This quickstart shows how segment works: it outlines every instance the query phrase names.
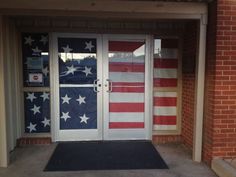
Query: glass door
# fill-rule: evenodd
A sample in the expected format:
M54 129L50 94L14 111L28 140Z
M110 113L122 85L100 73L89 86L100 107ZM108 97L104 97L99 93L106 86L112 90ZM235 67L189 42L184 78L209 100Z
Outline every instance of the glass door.
M150 63L148 56L149 50L147 46L148 37L141 35L97 35L55 34L53 38L54 47L53 60L51 67L54 73L51 81L53 84L52 105L52 116L55 116L52 129L54 129L53 140L58 141L100 140L120 140L143 139L150 139L151 123L150 124L151 117L149 108L152 108L150 103L151 98L149 94L152 87L150 87L150 73L148 70Z
M99 51L103 51L98 47L102 47L101 42L101 37L96 35L89 34L88 36L84 35L62 34L55 34L54 39L55 48L54 51L54 66L52 66L55 70L55 78L58 86L55 90L57 94L54 99L57 103L55 129L56 127L56 132L55 137L56 141L94 140L102 139L102 130L101 121L102 117L101 112L102 99L101 90L101 84L102 80L101 75L101 58Z
M124 35L120 36L115 35L113 36L104 36L104 46L103 58L105 63L104 74L104 80L106 89L104 89L104 139L111 140L134 139L148 139L148 120L146 99L148 99L147 90L147 86L145 82L147 66L146 65L147 58L146 51L147 49L145 36L128 36Z

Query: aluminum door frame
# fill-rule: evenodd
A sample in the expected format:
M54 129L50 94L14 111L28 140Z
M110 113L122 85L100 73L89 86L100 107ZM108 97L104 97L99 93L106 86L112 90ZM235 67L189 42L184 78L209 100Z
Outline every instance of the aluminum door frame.
M109 129L109 92L106 91L110 88L103 88L103 92L104 105L103 109L104 115L103 113L104 119L104 131L103 135L104 140L140 140L138 139L145 140L151 140L152 130L152 113L151 115L152 109L152 86L153 82L152 75L153 69L151 69L153 65L152 60L150 56L152 47L150 42L152 37L149 35L134 35L114 34L107 34L103 36L103 73L104 71L103 78L103 87L108 86L106 79L109 79L109 59L108 55L109 51L108 46L108 40L117 41L137 41L141 40L145 41L145 82L145 100L144 126L145 124L144 130L136 129L131 129L127 130L123 129Z
M96 38L97 44L97 79L99 79L98 85L102 83L102 46L102 36L97 34L86 34L64 33L53 33L51 37L52 41L51 42L50 51L52 51L50 66L51 76L50 80L51 86L50 93L51 91L51 124L52 140L53 142L58 141L69 141L92 140L102 140L103 133L102 116L102 96L101 87L96 89L100 92L97 92L97 129L89 129L67 130L60 130L60 102L59 91L60 87L59 80L59 76L58 53L58 37L79 38Z

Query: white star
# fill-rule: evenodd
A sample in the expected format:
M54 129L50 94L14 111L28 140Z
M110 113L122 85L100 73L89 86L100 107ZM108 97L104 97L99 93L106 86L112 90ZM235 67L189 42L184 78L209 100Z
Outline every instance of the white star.
M62 104L67 103L69 104L69 101L71 98L67 96L67 94L63 97L60 98L63 100Z
M40 109L40 106L37 107L35 104L34 107L31 109L30 110L34 112L33 114L35 115L37 113L41 113L39 109Z
M85 70L81 71L84 72L86 75L87 78L88 74L93 74L91 72L91 68L89 68L86 66L85 65Z
M82 97L80 94L78 99L75 100L79 102L79 104L86 103L85 101L86 97Z
M34 53L41 53L42 51L41 49L40 51L37 45L36 48L32 49Z
M68 74L73 74L74 76L74 72L77 71L78 71L78 67L74 67L74 65L69 66L71 67L67 66L67 71L65 71L61 73L60 72L60 77L70 75Z
M43 94L39 96L43 98L43 100L44 102L47 98L49 101L49 93L43 92Z
M48 126L46 125L50 126L50 120L45 117L44 116L44 120L40 122L44 124L44 127Z
M67 119L72 118L69 116L69 112L66 113L62 112L61 120L62 119L64 119L66 123Z
M70 73L74 75L74 72L77 71L77 68L74 67L74 65L71 66L66 68L69 70L66 71L66 75L69 75Z
M81 121L79 122L82 123L83 122L87 124L87 119L88 121L89 117L86 117L85 113L83 116L80 116Z
M25 39L25 44L29 44L31 46L33 44L31 43L35 41L31 38L31 36L23 38Z
M34 95L34 93L26 93L29 95L25 98L28 99L29 99L32 103L35 98L36 100L36 97Z
M41 42L45 45L48 41L48 36L45 36L41 35L41 39L40 42Z
M32 131L36 131L36 128L34 128L38 125L36 124L32 124L30 121L30 125L26 128L28 128L31 134Z
M91 53L92 48L94 48L94 45L92 45L92 41L88 41L90 42L85 42L86 46L85 49L88 49Z
M46 67L42 69L43 74L44 74L46 77L49 72L48 67Z
M74 49L69 48L69 45L65 46L67 47L62 47L64 51L64 53L69 53Z

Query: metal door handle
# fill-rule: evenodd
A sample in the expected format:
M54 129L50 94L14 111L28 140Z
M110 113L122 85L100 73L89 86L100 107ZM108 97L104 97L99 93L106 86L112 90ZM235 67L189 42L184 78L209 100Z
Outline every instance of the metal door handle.
M96 89L97 87L97 83L99 80L100 79L96 79L95 81L94 79L93 86L93 91L97 93L98 92L100 92Z
M113 85L112 80L108 79L105 80L108 81L108 88L107 92L111 93L113 88L113 87L112 83Z

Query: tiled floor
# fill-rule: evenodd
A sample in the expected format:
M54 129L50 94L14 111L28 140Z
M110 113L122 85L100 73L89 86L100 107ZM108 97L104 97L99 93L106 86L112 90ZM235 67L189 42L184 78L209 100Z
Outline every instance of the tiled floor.
M192 162L190 152L181 145L172 144L164 145L156 145L156 147L170 168L167 170L117 170L95 171L87 171L65 172L44 172L43 170L55 147L56 147L56 143L51 145L39 146L28 146L21 148L17 148L12 155L12 161L11 165L7 168L0 168L0 177L96 177L133 177L217 177L205 164L201 163Z

